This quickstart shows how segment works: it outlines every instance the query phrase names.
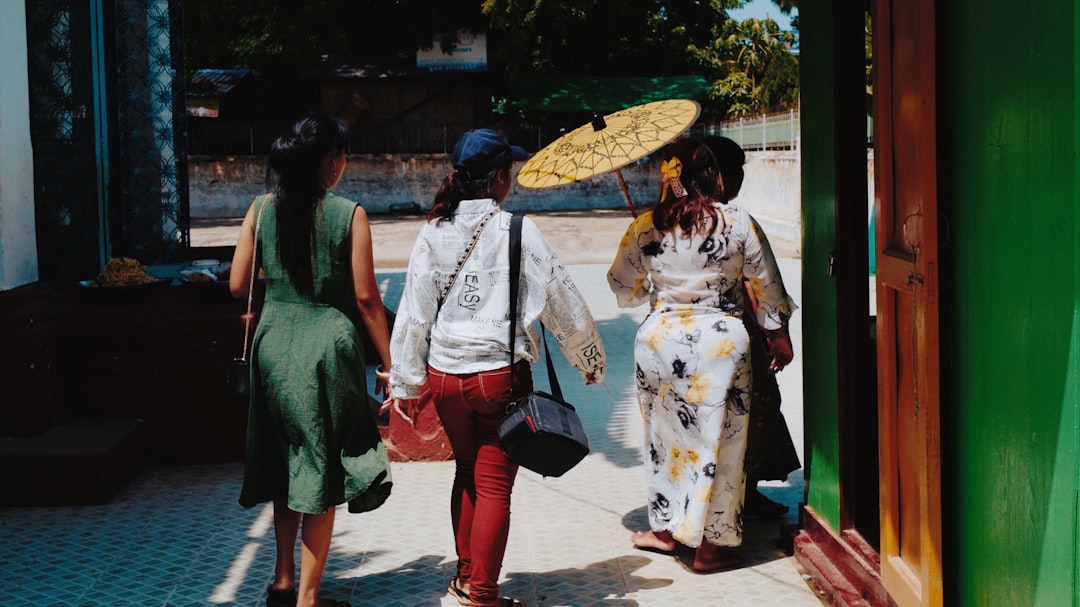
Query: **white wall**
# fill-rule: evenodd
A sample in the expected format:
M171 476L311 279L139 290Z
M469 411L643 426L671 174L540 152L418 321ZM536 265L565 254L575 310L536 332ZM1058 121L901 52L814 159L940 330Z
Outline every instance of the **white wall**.
M414 202L424 209L428 209L442 179L450 170L448 156L444 154L425 155L351 155L337 193L360 203L371 213L386 213L395 205L405 205ZM792 242L799 242L801 233L800 200L801 194L799 156L795 151L748 152L745 181L737 202L752 212L768 233ZM190 210L192 218L225 218L242 216L254 198L264 191L265 156L210 157L194 156L189 159ZM511 199L515 208L532 212L541 211L624 208L627 204L614 172L575 183L539 190L516 186ZM659 193L656 161L625 166L622 173L632 200L640 208L652 205Z
M38 280L37 251L34 212L33 165L29 121L27 45L25 3L21 1L0 3L0 71L0 292Z
M770 238L793 243L798 247L801 242L801 200L800 159L797 151L767 151L763 152L747 152L744 168L745 176L743 186L734 202L745 208L756 218Z

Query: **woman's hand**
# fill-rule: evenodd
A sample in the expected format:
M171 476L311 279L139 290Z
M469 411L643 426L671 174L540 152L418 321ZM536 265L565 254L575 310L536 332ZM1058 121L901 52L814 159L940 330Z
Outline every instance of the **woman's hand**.
M380 378L377 377L375 382L374 391L375 395L383 395L389 398L390 391L389 384L389 380Z
M779 372L791 362L793 358L793 349L787 329L785 327L772 331L766 331L767 341L770 360L770 372L775 373Z
M387 401L390 397L390 373L383 369L389 368L384 364L376 368L374 373L376 378L374 391L376 395L381 394L385 395Z
M418 419L421 408L422 399L417 398L413 399L406 398L388 397L383 403L379 410L380 414L392 410L396 413L411 426L415 426L416 420Z

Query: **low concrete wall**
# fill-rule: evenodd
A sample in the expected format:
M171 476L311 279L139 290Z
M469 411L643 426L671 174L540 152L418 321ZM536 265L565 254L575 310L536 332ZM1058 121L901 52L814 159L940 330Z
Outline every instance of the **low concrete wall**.
M801 166L798 151L777 151L773 152L748 152L745 167L745 178L739 196L734 200L753 214L771 240L784 241L794 248L794 253L798 254L801 250Z
M387 213L406 208L413 203L427 210L443 178L451 169L448 154L425 155L351 155L337 193L362 204L369 213ZM770 236L798 245L801 239L800 200L800 165L797 151L748 152L745 182L737 202L752 212ZM221 218L242 216L255 196L264 192L265 156L241 156L219 157L194 156L189 159L190 210L192 218ZM507 202L507 208L533 212L593 209L622 209L627 205L615 174L610 173L559 187L539 190L516 186ZM658 160L632 164L621 171L632 200L639 209L651 206L658 194Z

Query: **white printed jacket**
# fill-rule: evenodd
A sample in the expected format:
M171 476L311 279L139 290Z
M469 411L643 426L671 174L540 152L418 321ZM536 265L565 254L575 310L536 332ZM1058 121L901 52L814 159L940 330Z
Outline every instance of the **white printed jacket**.
M447 374L467 374L509 366L509 230L511 213L499 210L489 221L441 306L439 298L482 218L497 207L494 199L462 200L451 220L425 222L413 247L404 288L393 329L391 343L391 395L403 398L417 398L427 377L428 365ZM607 360L599 334L587 304L549 244L531 219L525 216L522 228L522 256L514 360L537 361L540 356L538 327L533 325L539 318L555 338L566 358L587 380L602 382Z

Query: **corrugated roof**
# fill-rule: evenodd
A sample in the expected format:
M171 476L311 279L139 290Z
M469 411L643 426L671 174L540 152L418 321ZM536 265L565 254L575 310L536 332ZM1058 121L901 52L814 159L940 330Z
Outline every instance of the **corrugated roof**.
M195 71L189 84L188 95L223 95L230 92L246 79L251 77L251 69L200 69Z
M704 78L697 75L661 77L594 77L520 73L508 76L506 82L510 104L521 109L557 112L577 112L582 111L611 112L639 104L673 98L695 98L707 90L708 84Z

